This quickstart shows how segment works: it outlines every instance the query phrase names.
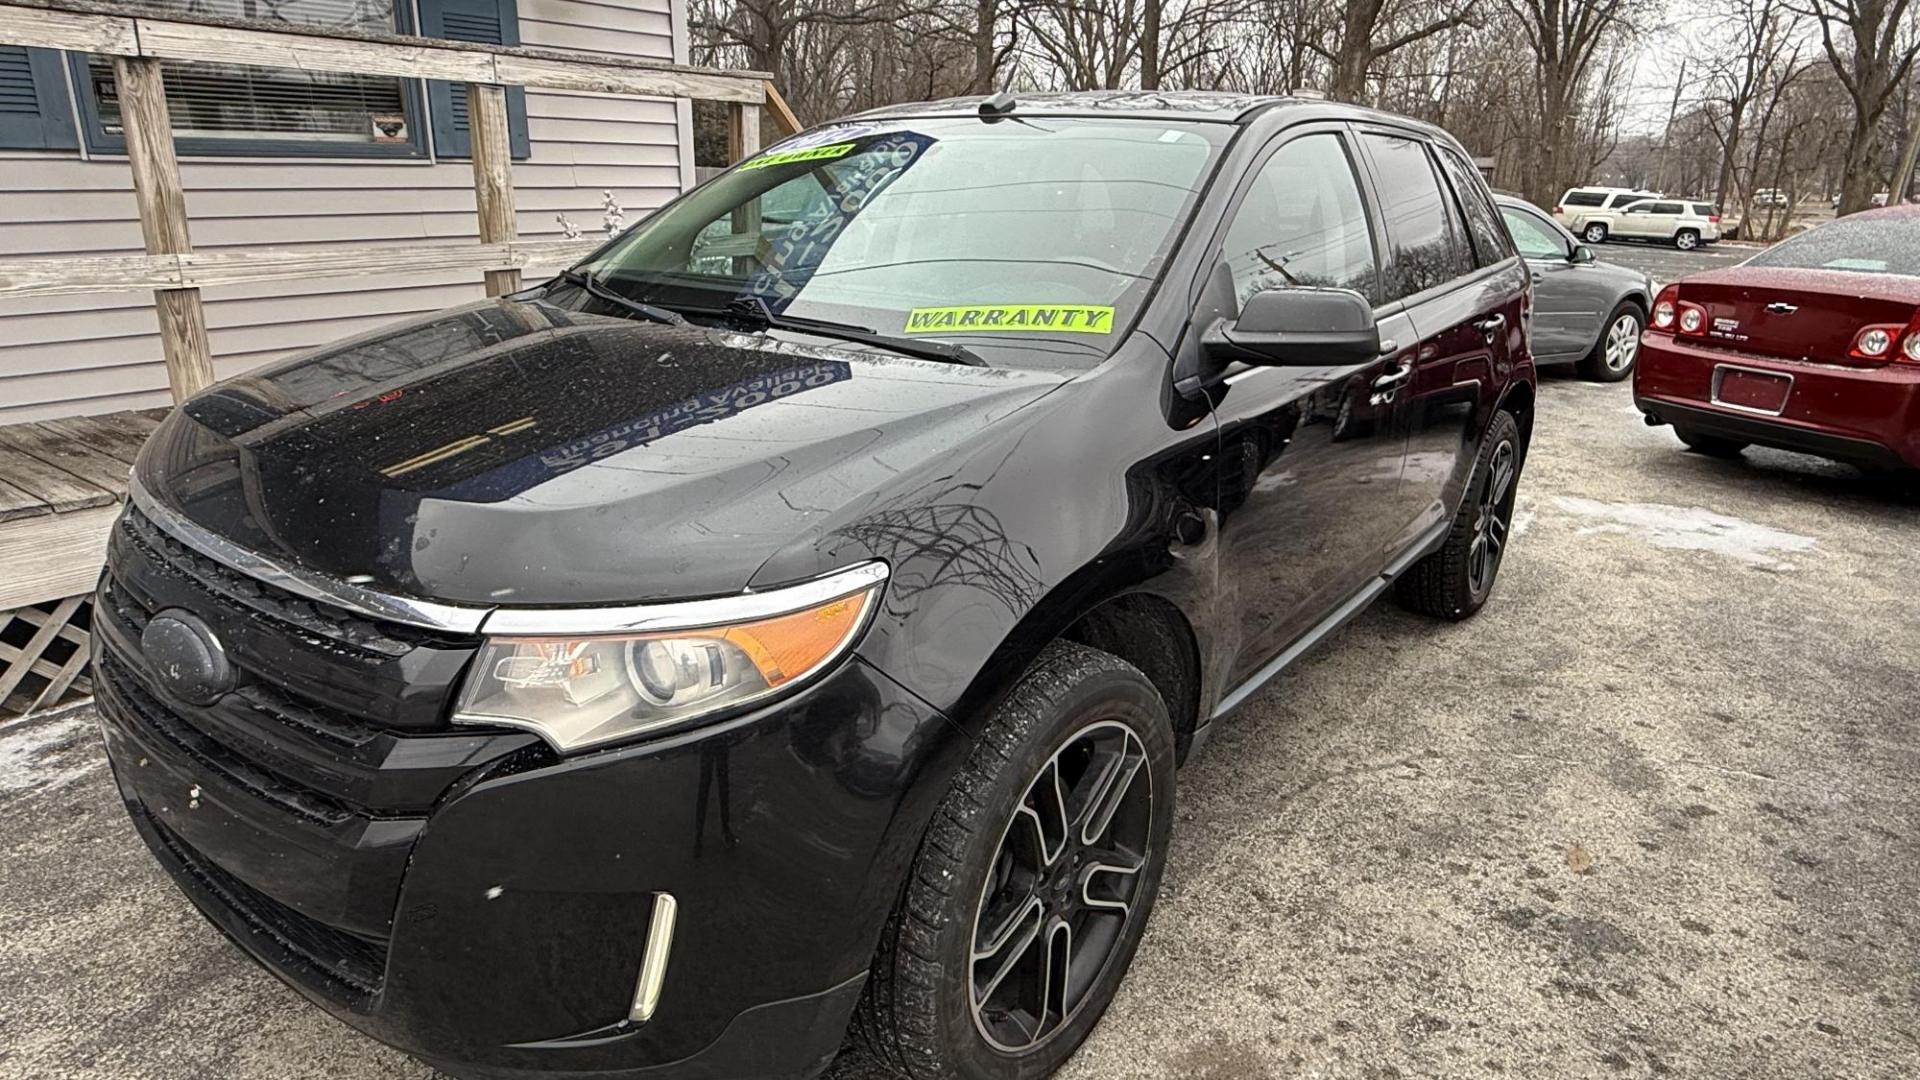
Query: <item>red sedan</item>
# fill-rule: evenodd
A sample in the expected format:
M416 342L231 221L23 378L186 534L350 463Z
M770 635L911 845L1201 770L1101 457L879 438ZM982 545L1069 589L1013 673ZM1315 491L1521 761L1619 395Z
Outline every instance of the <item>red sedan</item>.
M1920 468L1920 207L1900 206L1853 215L1803 233L1735 266L1696 275L1664 288L1654 302L1634 378L1635 401L1651 425L1672 424L1679 439L1700 452L1732 455L1753 444L1815 454L1871 468Z

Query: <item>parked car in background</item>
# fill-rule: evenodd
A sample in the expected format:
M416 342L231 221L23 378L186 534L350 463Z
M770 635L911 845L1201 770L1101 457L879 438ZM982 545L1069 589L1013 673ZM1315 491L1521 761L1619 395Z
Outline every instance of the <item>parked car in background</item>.
M891 1072L918 1080L1039 1080L1067 1059L1101 1020L1146 928L1173 834L1176 765L1248 698L1389 589L1411 610L1459 621L1487 603L1502 563L1532 424L1535 378L1524 332L1528 279L1481 177L1457 141L1424 123L1342 104L1238 95L1103 93L918 103L862 114L773 145L655 212L567 272L523 292L405 321L213 386L176 408L142 450L97 595L95 683L109 760L134 826L182 890L245 951L342 1021L461 1077L768 1080L814 1076L853 1032Z
M1554 220L1576 234L1580 234L1590 220L1607 220L1606 215L1619 208L1642 199L1661 197L1659 192L1633 188L1588 186L1570 189L1563 194L1552 213Z
M1752 195L1752 205L1758 208L1782 208L1789 205L1790 199L1786 193L1777 189L1768 188L1756 190Z
M1631 375L1652 301L1652 284L1643 272L1597 260L1593 249L1583 244L1539 208L1517 197L1497 195L1495 199L1508 231L1531 272L1534 296L1530 344L1536 365L1577 364L1583 376L1611 383Z
M1682 250L1689 250L1720 239L1720 216L1711 203L1662 197L1636 201L1604 214L1590 216L1577 232L1585 242L1595 244L1611 240L1635 240L1670 244Z
M1699 452L1730 456L1753 444L1806 452L1874 468L1920 468L1920 206L1869 210L1821 225L1761 252L1740 265L1694 275L1661 289L1634 380L1635 400L1650 424L1671 424L1681 441Z

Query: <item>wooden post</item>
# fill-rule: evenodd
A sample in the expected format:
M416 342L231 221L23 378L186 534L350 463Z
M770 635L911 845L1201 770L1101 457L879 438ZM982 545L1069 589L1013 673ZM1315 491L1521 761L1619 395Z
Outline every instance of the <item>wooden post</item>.
M761 147L760 106L746 103L729 103L728 119L729 164L737 163L757 153Z
M506 93L503 85L467 83L469 134L481 243L508 243L518 238ZM489 296L500 296L521 290L520 269L485 270L486 291Z
M160 62L153 59L119 56L113 58L118 99L145 246L149 255L178 255L192 252L185 201L176 158ZM209 341L200 291L197 287L153 291L171 392L177 404L213 381Z
M760 106L751 104L731 103L728 110L728 139L730 164L737 163L758 153L760 146ZM732 212L731 231L734 235L758 236L761 228L760 201L756 199ZM736 255L733 261L734 274L744 277L751 275L761 265L757 255Z

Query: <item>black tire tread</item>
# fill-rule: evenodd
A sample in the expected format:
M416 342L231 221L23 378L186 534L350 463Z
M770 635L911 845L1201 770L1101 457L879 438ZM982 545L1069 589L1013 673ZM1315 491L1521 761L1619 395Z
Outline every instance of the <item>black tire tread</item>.
M1674 429L1676 437L1691 451L1712 457L1731 458L1739 456L1750 444L1739 440L1705 434L1677 426Z
M1151 683L1136 668L1108 652L1058 639L1046 646L994 711L925 834L901 900L883 928L879 949L848 1033L877 1062L909 1080L950 1080L955 1074L940 1052L932 1002L939 988L938 935L948 926L946 913L955 910L952 883L961 879L964 853L982 828L993 828L998 823L986 820L987 793L1018 748L1046 724L1064 691L1096 676L1111 672L1126 673L1151 690Z

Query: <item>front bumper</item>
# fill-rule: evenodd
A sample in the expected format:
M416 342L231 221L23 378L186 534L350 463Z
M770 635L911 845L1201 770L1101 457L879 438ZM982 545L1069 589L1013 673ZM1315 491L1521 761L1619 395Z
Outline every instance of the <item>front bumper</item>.
M116 780L137 829L181 888L241 948L327 1011L364 1032L461 1077L522 1077L559 1072L682 1080L810 1076L832 1058L860 991L878 934L963 739L939 714L863 662L851 660L821 682L775 707L686 733L571 758L532 754L497 760L453 788L416 829L391 919L378 933L342 930L272 895L275 852L317 874L327 863L326 837L302 851L260 829L275 811L168 739L113 692L101 694L101 716ZM645 1023L628 1021L656 893L673 893L679 913L659 1009Z
M1920 366L1897 364L1867 367L1784 360L1728 349L1700 346L1651 331L1644 335L1634 377L1635 405L1654 422L1675 424L1705 434L1765 446L1819 455L1868 467L1920 467ZM1714 372L1722 366L1779 374L1794 380L1783 411L1777 416L1714 401Z

